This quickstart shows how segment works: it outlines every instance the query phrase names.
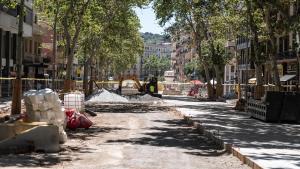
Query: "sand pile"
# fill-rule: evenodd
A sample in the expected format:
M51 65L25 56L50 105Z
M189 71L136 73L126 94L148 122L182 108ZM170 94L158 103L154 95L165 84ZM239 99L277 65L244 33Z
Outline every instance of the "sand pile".
M104 89L100 90L98 90L98 91L94 93L88 98L87 103L100 102L128 102L128 99L117 94L113 93L110 92Z

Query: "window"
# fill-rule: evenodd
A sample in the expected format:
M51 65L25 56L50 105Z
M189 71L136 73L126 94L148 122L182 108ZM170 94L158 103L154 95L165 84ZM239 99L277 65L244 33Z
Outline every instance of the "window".
M34 54L37 55L38 53L38 43L36 42L34 42Z
M284 51L288 51L289 49L289 36L288 35L284 37Z
M26 38L24 41L25 50L26 54L28 51L27 42Z
M32 54L33 53L32 48L33 44L32 46L33 43L31 39L29 42L29 53Z
M41 45L42 44L38 43L37 52L38 55L41 55Z

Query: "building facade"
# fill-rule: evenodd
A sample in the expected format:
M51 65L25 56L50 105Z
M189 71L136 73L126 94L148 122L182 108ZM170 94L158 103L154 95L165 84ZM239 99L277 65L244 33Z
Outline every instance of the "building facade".
M145 43L144 48L144 52L142 56L137 57L137 60L135 65L133 65L133 67L125 72L124 71L124 75L135 75L141 80L145 80L143 79L147 78L152 75L155 75L156 72L149 70L145 67L145 60L151 56L155 56L161 58L166 58L171 59L171 43L165 43L153 44L149 44Z
M191 35L185 32L181 32L179 31L174 34L173 33L172 44L172 53L171 57L172 69L174 71L175 75L175 81L178 81L183 82L187 80L187 76L186 76L184 71L185 69L185 65L190 62L194 60L193 59L197 57L196 51L195 48L193 48L191 44L193 44Z
M15 76L16 66L15 67L16 61L16 49L18 38L17 39L18 27L18 21L17 17L18 13L17 9L12 9L0 4L0 53L1 77L6 77L6 78ZM25 40L24 47L24 54L25 54L23 63L26 63L26 59L30 60L27 56L28 52L34 53L34 46L32 46L34 43L32 39L33 35L33 26L35 22L35 15L33 9L32 0L26 0L25 3L25 7L26 13L24 18L23 31L23 36ZM10 96L11 92L11 81L7 80L1 80L1 96L6 97ZM28 46L28 38L31 43ZM27 69L25 65L23 69Z
M48 78L51 69L50 67L52 60L52 47L48 48L50 47L53 41L53 35L52 28L48 25L40 21L38 21L38 17L35 12L33 8L33 0L25 0L25 14L23 26L23 58L22 63L23 67L23 71L22 78L35 78L39 79L44 78ZM8 78L16 76L16 56L18 37L17 38L18 28L18 13L17 9L12 9L0 4L0 53L1 77ZM1 97L9 97L12 92L12 87L11 80L1 80ZM23 81L23 86L24 90L36 88L36 82L28 79L28 80Z
M296 85L299 84L299 74L300 70L299 59L299 46L295 48L295 44L299 44L299 37L296 36L300 33L296 31L282 31L282 34L275 34L276 40L276 55L277 67L279 74L281 83L286 91L294 90ZM233 91L233 90L226 86L234 86L235 82L231 79L239 80L239 82L245 90L245 85L250 86L256 84L256 79L254 62L250 58L253 47L251 41L244 37L238 37L235 41L236 44L232 45L234 50L233 55L234 55L234 59L224 67L225 72L224 77L225 81L224 88L224 95L225 95ZM273 76L273 72L271 66L268 49L268 43L263 41L258 44L263 50L266 61L263 65L263 84L269 85L270 84L274 84ZM291 17L291 18L300 14L300 6L298 1L289 4L284 11L286 12L285 15ZM278 12L277 17L278 19L282 18ZM231 77L234 73L237 77ZM233 67L235 64L235 68Z

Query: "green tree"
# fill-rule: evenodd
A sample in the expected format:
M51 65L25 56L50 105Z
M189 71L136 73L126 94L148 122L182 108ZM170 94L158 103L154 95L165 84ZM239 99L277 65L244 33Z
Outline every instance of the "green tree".
M156 12L156 17L160 20L160 24L163 25L167 22L173 19L175 20L175 27L174 25L175 30L180 27L179 31L186 30L192 32L192 34L194 45L197 51L198 57L205 71L206 78L208 82L207 84L208 88L208 97L211 98L213 97L212 89L210 81L209 66L208 60L203 55L201 50L201 46L203 41L203 28L204 22L203 18L206 17L203 15L205 11L203 10L201 5L206 3L203 3L199 0L195 1L191 1L173 0L171 2L168 0L154 0L154 9Z
M171 60L169 58L163 57L159 57L155 55L148 56L150 57L145 58L144 63L144 67L147 71L148 69L149 74L162 77L163 76L165 71L169 70L171 66Z

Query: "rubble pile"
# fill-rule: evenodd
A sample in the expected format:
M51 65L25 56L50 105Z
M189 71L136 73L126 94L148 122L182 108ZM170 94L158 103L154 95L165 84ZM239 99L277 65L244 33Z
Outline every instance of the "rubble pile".
M2 102L2 104L0 106L0 117L4 116L9 114L11 109L11 101L4 101L6 102Z
M110 92L104 89L100 90L99 90L93 94L88 98L87 103L104 102L115 102L117 103L128 102L128 99L117 94L113 93Z
M24 120L27 122L47 122L48 124L52 124L58 126L59 130L60 140L60 142L65 142L67 138L66 134L64 130L65 126L65 121L66 117L64 112L62 110L61 101L59 98L57 93L52 91L51 89L45 89L41 90L31 90L25 93L24 96L24 101L26 109L25 118Z

